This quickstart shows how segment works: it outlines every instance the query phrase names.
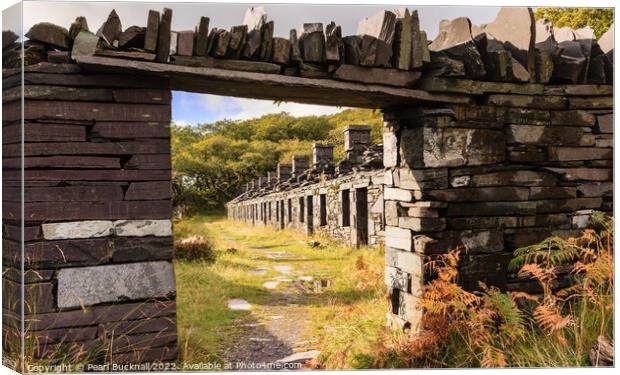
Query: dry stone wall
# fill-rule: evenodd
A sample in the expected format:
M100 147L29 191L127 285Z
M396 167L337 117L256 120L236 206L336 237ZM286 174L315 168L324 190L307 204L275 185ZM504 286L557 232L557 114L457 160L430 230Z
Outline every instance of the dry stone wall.
M81 352L92 352L92 363L106 359L112 363L119 363L175 359L176 352L175 283L172 265L170 130L170 92L164 79L84 74L77 65L43 63L25 68L23 85L20 70L3 70L3 297L3 343L5 350L19 353L19 333L21 329L21 285L23 275L26 294L24 301L25 352L35 358L49 358L66 349L70 355ZM22 108L21 95L22 86L25 100Z
M432 257L458 247L463 250L459 281L468 289L477 289L480 281L507 290L524 290L534 293L541 292L537 284L518 278L507 270L507 264L516 248L536 243L550 236L566 237L579 234L588 224L589 216L594 210L613 214L613 155L612 122L613 112L611 87L593 86L547 86L541 92L518 95L491 93L477 96L474 104L424 108L396 108L384 111L384 164L387 169L384 189L385 213L386 279L392 298L391 325L416 330L421 312L415 308L420 297L421 286L429 277L421 266Z

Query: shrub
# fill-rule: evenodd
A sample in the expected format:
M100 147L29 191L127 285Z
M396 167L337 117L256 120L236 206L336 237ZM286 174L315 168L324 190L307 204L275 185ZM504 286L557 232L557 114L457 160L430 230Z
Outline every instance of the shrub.
M421 323L421 331L415 336L386 334L379 345L374 365L378 367L501 367L510 366L563 367L591 365L599 357L592 347L603 341L613 341L613 220L598 213L592 216L593 229L586 229L580 237L565 240L554 236L540 243L517 250L510 267L518 271L519 277L528 277L538 282L544 291L540 296L521 292L507 293L481 283L479 292L468 292L457 284L460 250L456 249L435 259L426 265L435 277L426 287L420 305L426 312ZM573 283L569 287L558 289L556 281L558 267L569 268ZM525 299L529 304L518 304ZM595 360L588 362L588 355Z
M181 240L175 241L174 246L174 258L180 260L194 261L199 260L203 260L209 262L214 262L216 259L216 254L211 243L204 237L195 235Z

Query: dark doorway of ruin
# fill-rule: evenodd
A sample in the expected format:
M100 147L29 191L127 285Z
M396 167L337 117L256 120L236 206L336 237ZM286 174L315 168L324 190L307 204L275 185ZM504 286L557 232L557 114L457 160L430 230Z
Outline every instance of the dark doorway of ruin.
M309 235L313 233L313 210L314 212L313 205L313 196L311 195L306 197L307 202L306 206L307 218L307 234L310 234Z
M368 193L367 188L356 188L355 191L356 213L355 215L356 221L355 230L356 238L356 242L357 246L362 246L368 244Z

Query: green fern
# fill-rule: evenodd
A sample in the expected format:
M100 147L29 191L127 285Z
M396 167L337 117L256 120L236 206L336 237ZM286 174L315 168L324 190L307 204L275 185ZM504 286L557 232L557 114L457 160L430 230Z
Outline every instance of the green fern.
M543 264L548 267L555 267L576 260L580 252L565 240L556 236L545 239L540 243L517 249L514 253L515 257L510 262L508 267L511 272L520 269L524 264L534 263Z

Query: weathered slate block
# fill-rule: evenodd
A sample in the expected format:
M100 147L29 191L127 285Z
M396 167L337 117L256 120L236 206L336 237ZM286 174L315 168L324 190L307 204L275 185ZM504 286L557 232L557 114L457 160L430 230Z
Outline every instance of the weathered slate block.
M71 58L75 59L79 56L90 55L94 55L97 48L99 44L100 38L87 31L80 31L74 41L72 46L71 53Z
M599 96L601 97L593 96L589 97L570 97L568 107L572 109L590 109L588 110L597 109L613 109L613 96Z
M570 167L568 168L545 168L548 170L561 175L564 180L568 181L611 181L612 177L612 169L600 168Z
M419 169L399 168L398 181L394 181L396 185L404 189L414 190L443 189L448 187L448 169Z
M281 70L280 65L265 62L221 59L216 59L208 57L204 58L200 57L187 57L175 56L174 59L175 64L184 66L205 67L230 70L265 73L270 74L279 74Z
M613 118L613 114L609 114L607 115L601 115L596 117L596 128L597 132L601 133L605 133L612 134L614 125Z
M137 237L150 236L163 237L172 236L172 224L170 220L118 220L113 222L114 232L117 236L123 236L128 237L132 236Z
M396 201L409 202L413 201L413 196L412 191L398 188L386 187L384 190L384 200L392 200Z
M581 147L549 147L549 160L556 161L570 161L589 160L612 159L613 155L613 148Z
M231 34L227 30L214 28L211 32L210 37L209 37L212 41L212 45L210 49L211 55L217 57L225 57L228 50L229 44L231 38Z
M121 21L118 15L114 9L113 9L108 16L107 20L100 27L97 32L96 35L103 38L108 44L113 46L118 47L119 38L122 33L122 26Z
M298 66L303 63L303 61L301 53L299 40L297 35L297 31L295 29L291 29L289 33L289 40L291 48L290 54L290 58L293 63Z
M529 170L508 170L472 175L470 180L469 185L473 187L498 186L553 186L557 185L557 177L552 173Z
M347 64L343 64L334 73L333 77L340 80L362 82L372 84L383 84L402 87L412 87L420 78L422 74L421 72L407 71L392 69L361 67Z
M106 261L109 246L107 238L99 238L97 239L57 240L27 243L24 247L23 259L27 267L32 268L56 268L60 266L89 265L95 265ZM18 242L3 240L3 259L7 262L21 264L21 248ZM20 254L16 259L10 259L8 254Z
M21 305L17 302L21 301L23 291L24 311L25 314L31 314L37 312L46 313L54 310L54 285L50 282L29 284L22 287L21 283L17 283L3 278L2 283L3 296L2 300L4 308L15 309L21 313Z
M81 75L77 74L57 74L35 73L29 73L24 75L24 81L26 85L37 84L78 87L84 87L89 86L96 87L143 88L160 89L169 87L167 78L153 76L146 76L134 75L132 80L127 80L127 77L122 75L98 74ZM78 66L73 64L71 66Z
M13 143L20 142L23 135L24 142L78 142L86 140L86 128L82 126L56 124L34 123L25 123L23 133L20 125L13 125L4 127L3 132L3 143Z
M486 74L482 58L476 47L471 35L471 23L469 19L465 17L460 17L451 21L447 21L440 24L440 28L438 36L429 46L430 51L441 52L446 53L449 57L463 62L465 69L468 78L479 79L483 78Z
M408 166L413 168L440 167L451 167L467 165L478 165L499 163L505 159L505 142L503 133L495 130L448 128L432 128L431 127L406 128L401 131L400 149L401 159Z
M441 231L446 228L446 222L445 218L437 218L415 217L399 217L398 222L399 227L413 230L415 232L430 232Z
M71 59L70 52L68 51L48 51L47 54L47 61L51 63L60 64L66 64L71 63Z
M80 143L76 142L60 143L28 143L24 145L23 151L23 155L28 156L55 155L98 155L102 154L119 155L146 154L162 154L169 153L170 147L169 140L161 140L114 142L90 142ZM15 156L21 153L20 145L8 145L3 148L3 156Z
M325 38L323 30L323 23L306 23L302 25L302 33L299 39L301 55L304 62L322 63L324 61L325 53Z
M24 108L24 118L40 120L51 119L74 120L111 121L116 120L144 122L145 121L169 121L171 117L171 110L169 106L161 105L139 104L101 103L87 103L63 101L26 101Z
M541 109L566 109L568 105L568 102L566 98L561 96L536 96L516 95L496 94L488 95L488 104L500 106L519 107Z
M395 26L394 51L394 55L395 67L402 70L409 70L411 66L412 54L412 21L409 9L405 8L404 11L399 11Z
M342 39L344 44L345 63L351 65L359 65L362 52L361 51L361 42L362 38L356 35L352 36L347 36Z
M201 16L195 32L196 36L196 39L194 47L194 55L206 57L210 51L207 50L208 44L209 25L210 19L209 17Z
M126 200L163 200L171 198L171 186L169 181L162 181L160 182L134 182L130 184L124 198Z
M62 170L57 169L53 170L29 170L23 173L25 181L163 181L170 180L171 176L171 170ZM4 175L5 180L20 180L20 174L12 171L6 171Z
M485 187L483 188L469 188L449 189L424 191L424 195L427 195L432 198L440 201L457 202L483 202L506 201L524 201L529 199L529 189L524 187Z
M135 155L130 158L123 166L124 169L149 169L156 170L171 169L171 160L169 152L168 154L159 154L139 155Z
M336 25L332 20L326 27L325 31L326 35L325 52L325 58L327 63L332 64L339 64L344 62L344 45L342 41L342 36L341 27Z
M123 200L123 190L119 184L113 184L103 185L83 185L69 186L47 187L26 187L24 190L24 201L29 202L43 202L50 201L54 202L71 201L118 201Z
M46 43L63 50L67 50L69 46L68 30L62 27L46 22L41 22L32 26L25 36L29 39Z
M54 167L59 168L86 169L96 169L100 168L105 169L111 169L120 168L120 158L98 157L92 156L88 157L84 156L50 156L48 157L26 157L23 162L24 168L50 168ZM17 168L22 164L21 159L3 159L3 167Z
M282 38L274 37L272 43L273 41L272 61L276 63L285 65L289 63L290 55L291 48L289 40Z
M228 58L235 59L240 59L243 49L245 45L247 34L248 29L246 25L241 25L239 26L233 26L230 31L230 38L228 48L226 55Z
M165 297L175 292L174 276L171 263L167 262L147 262L143 263L133 263L93 267L73 268L61 269L58 274L58 308L73 308L83 306L89 306L104 302L113 302L158 297Z
M149 10L146 29L144 39L144 49L148 52L156 52L158 40L160 19L160 12L153 10Z
M125 122L96 122L92 128L90 133L92 138L119 139L155 138L168 138L170 135L170 126L169 122L133 122L129 123ZM64 126L71 128L84 129L83 127L69 126ZM36 139L32 139L32 141L36 141Z
M439 254L446 253L458 247L464 247L468 254L495 253L504 250L503 232L500 230L470 230L466 231L445 231L437 238L432 238L424 235L414 236L414 246L415 252L423 254Z
M250 29L247 36L245 45L242 52L241 57L244 59L253 59L257 57L258 53L261 43L261 37L262 33L261 33L260 29Z
M125 103L152 104L170 104L172 95L170 90L144 89L113 89L112 92L114 102Z
M99 220L92 220L90 221L82 221L59 223L47 223L41 225L43 236L43 238L47 240L68 239L93 238L111 236L114 232L113 224L111 221Z
M274 23L273 21L269 21L262 26L261 31L261 42L258 53L258 57L260 61L267 62L271 60L271 55L273 51L273 41Z
M125 49L128 48L144 48L146 28L138 26L131 26L121 33L118 40L119 44L119 48Z
M102 306L97 306L84 310L65 311L61 313L37 314L31 316L27 318L32 330L46 330L50 329L72 327L96 324L108 322L129 321L139 321L145 319L174 315L176 311L176 305L175 301L157 301L153 302L146 302L130 303Z
M530 74L533 77L535 73L535 53L536 25L533 12L531 8L523 7L502 7L499 12L495 20L491 23L486 25L485 31L501 42L504 46L511 54Z
M521 125L510 125L506 127L506 141L509 143L519 143L533 145L581 145L579 146L593 145L593 141L583 137L588 135L583 129L575 127L570 127L556 126L550 127Z
M132 334L136 334L154 332L159 332L176 331L176 319L173 315L169 317L157 318L135 321L126 321L105 323L100 325L99 328L100 335L118 334L123 333Z
M397 227L387 226L385 228L385 243L386 247L391 247L397 249L409 251L413 250L413 235L411 230Z
M26 203L25 208L26 216L29 221L42 221L46 220L55 221L65 220L132 219L165 219L170 218L172 209L170 200L164 201L119 201L97 202L42 202ZM9 212L14 212L18 207L6 205Z
M178 32L177 41L177 54L183 56L192 56L194 48L194 32L190 30L182 31Z
M158 30L157 53L156 60L159 62L168 62L170 50L171 42L171 31L172 13L172 9L164 8L162 17L160 21Z
M595 125L596 121L596 117L588 112L581 110L571 110L569 111L551 111L550 116L551 124L554 125L579 126L584 126L591 127Z

